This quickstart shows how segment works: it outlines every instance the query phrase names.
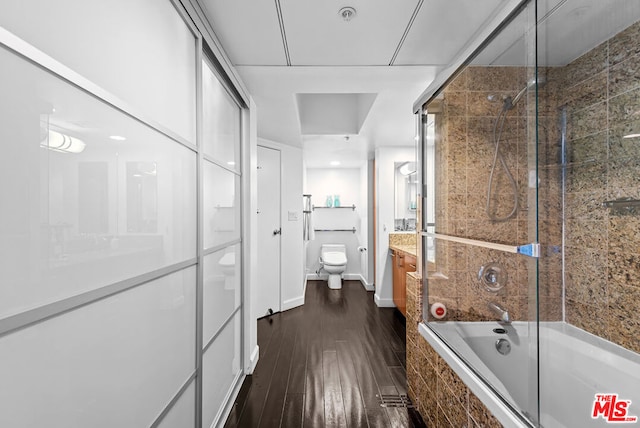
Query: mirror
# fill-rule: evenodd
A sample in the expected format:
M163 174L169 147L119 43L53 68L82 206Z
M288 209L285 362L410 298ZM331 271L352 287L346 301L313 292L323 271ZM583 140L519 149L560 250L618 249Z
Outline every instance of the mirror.
M394 231L416 231L416 207L417 183L416 162L412 161L394 162L395 200L395 212Z
M436 153L435 149L436 143L436 126L441 127L441 115L431 113L427 115L427 120L423 122L422 135L423 133L422 172L423 191L422 210L422 230L432 234L436 232L435 225L435 200L436 176L435 172L436 166ZM435 263L435 244L433 236L427 236L423 244L424 252L427 262L431 263ZM440 112L439 108L440 104L436 99L430 107L430 111Z

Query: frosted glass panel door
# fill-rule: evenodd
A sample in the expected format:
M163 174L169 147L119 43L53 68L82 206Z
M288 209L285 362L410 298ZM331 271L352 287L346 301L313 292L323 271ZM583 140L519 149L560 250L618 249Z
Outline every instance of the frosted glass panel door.
M3 385L0 389L0 427L84 427L101 428L149 426L194 370L195 352L195 287L196 269L192 267L57 317L31 328L23 329L0 339L0 377Z
M243 355L241 195L241 144L245 106L230 80L204 58L209 36L200 34L205 23L190 17L191 3L178 0L114 0L106 3L95 0L8 0L0 2L0 202L0 385L0 427L202 427L202 418L219 420L241 378Z
M196 417L195 410L196 406L195 389L195 383L193 380L191 384L171 409L158 426L158 428L190 428L195 426Z
M203 65L203 90L206 95L203 100L203 147L205 155L213 159L217 162L236 171L240 171L240 147L241 129L240 125L241 111L237 103L218 79L209 63L205 61Z
M224 399L240 374L241 369L240 338L241 332L240 328L241 324L240 315L236 314L220 333L216 339L204 353L203 358L203 427L216 426L211 424L221 417L221 407L224 403Z
M208 161L205 161L204 172L204 235L203 240L205 249L231 242L240 238L240 177L236 174Z
M194 35L177 12L170 0L110 0L106 2L95 0L36 1L12 0L1 0L0 5L0 25L134 107L138 111L145 112L155 121L189 141L195 142L196 40Z
M241 282L241 247L239 243L208 255L204 257L203 294L203 342L207 344L219 330L227 319L240 305L241 292L240 288Z
M0 275L3 279L3 296L0 300L0 316L9 315L105 286L160 268L194 258L196 253L196 155L193 151L13 53L0 47L0 116L4 125L0 127L3 154L0 158L0 178L3 184L2 203L4 208L0 214ZM136 196L128 197L128 189L137 188L136 180L143 184ZM130 208L136 201L145 212L134 215ZM112 134L120 136L120 140L111 139ZM127 175L128 165L135 165Z
M203 138L199 147L203 152L203 178L202 241L204 256L200 261L203 265L202 388L202 409L203 427L219 426L227 400L240 378L242 357L241 347L242 339L242 321L243 309L241 303L242 292L241 195L240 147L241 137L241 108L221 81L210 62L206 59L202 62L203 78Z

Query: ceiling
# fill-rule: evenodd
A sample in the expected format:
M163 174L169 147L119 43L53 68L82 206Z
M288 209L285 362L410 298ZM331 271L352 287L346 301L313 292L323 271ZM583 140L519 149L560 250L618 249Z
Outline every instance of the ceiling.
M438 74L469 48L493 19L505 9L515 4L508 0L325 0L198 0L230 59L242 78L257 106L258 137L302 148L307 167L328 167L330 161L340 161L342 167L360 166L380 146L410 146L415 144L415 124L411 106ZM624 7L612 8L608 1L597 0L539 0L540 44L546 48L544 62L548 65L567 63L637 19L638 0L618 0ZM522 64L522 26L511 25L473 62L477 64ZM345 6L353 7L357 14L349 21L344 21L338 11ZM555 43L545 34L552 34L564 43Z
M330 160L340 160L343 167L360 166L378 146L409 146L414 144L415 128L411 105L440 71L464 48L475 32L507 4L509 0L265 0L198 0L230 59L238 71L256 104L258 113L258 137L302 148L308 167L327 167ZM350 21L344 21L338 10L346 6L354 7L356 14Z

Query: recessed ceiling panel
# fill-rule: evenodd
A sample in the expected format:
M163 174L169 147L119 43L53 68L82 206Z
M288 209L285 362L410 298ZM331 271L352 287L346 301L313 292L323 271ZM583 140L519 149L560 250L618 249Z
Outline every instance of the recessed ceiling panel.
M301 131L302 135L323 135L358 134L376 98L376 94L366 93L334 94L313 94L304 93L296 95Z
M286 59L276 7L274 1L262 1L240 0L227 1L217 0L198 0L202 6L216 34L234 65L286 65Z
M412 144L415 133L415 119L411 107L416 98L433 79L437 70L431 67L268 67L251 67L243 66L236 69L245 83L257 106L258 136L273 141L299 147L302 142L298 94L360 94L358 111L363 112L373 93L377 94L368 114L361 113L360 121L364 120L358 135L369 137L372 145L401 145ZM347 133L338 133L343 136Z
M292 65L388 65L399 43L417 5L418 0L302 0L280 0L291 61ZM346 5L356 9L356 15L347 23L337 12Z
M399 65L449 65L455 57L472 39L475 33L486 24L491 17L506 4L506 0L430 0L424 2L406 38L394 64Z

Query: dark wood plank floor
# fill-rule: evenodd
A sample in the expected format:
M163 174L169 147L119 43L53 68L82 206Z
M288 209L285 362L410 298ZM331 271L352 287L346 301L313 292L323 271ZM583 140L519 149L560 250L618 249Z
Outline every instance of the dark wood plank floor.
M330 290L325 281L308 281L305 305L258 321L258 344L260 348L260 358L253 375L247 377L225 426L230 427L309 427L313 428L328 427L425 427L423 421L414 409L403 407L382 407L379 399L407 394L405 356L405 319L396 309L377 307L373 300L373 293L365 291L359 281L344 281L342 290Z

